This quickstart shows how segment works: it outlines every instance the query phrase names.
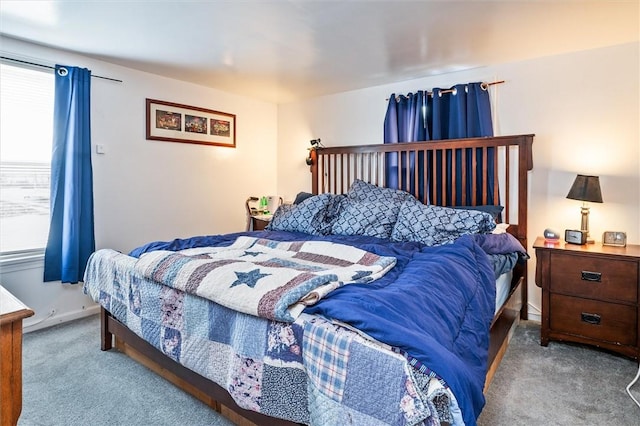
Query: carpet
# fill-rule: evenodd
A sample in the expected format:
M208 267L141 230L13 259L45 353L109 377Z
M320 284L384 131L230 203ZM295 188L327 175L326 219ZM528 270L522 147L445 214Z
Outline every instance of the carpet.
M116 350L101 352L99 335L100 323L98 315L25 334L23 340L23 407L18 426L78 426L82 425L163 426L189 425L198 426L229 426L233 424L202 403Z
M625 388L637 373L638 364L631 359L605 352L590 346L551 341L547 347L540 346L540 323L525 321L519 325L491 384L486 394L487 403L478 420L478 426L501 425L553 425L557 426L598 425L635 426L640 425L640 409L627 394ZM640 382L630 388L636 399L640 400Z
M23 411L17 426L65 426L88 425L166 426L186 425L229 426L233 424L205 405L116 350L100 352L99 331L99 317L94 316L25 334L23 347ZM500 425L640 425L640 410L624 391L636 373L638 365L632 360L584 346L552 342L546 348L539 345L539 323L523 322L517 329L511 343L487 393L487 403L478 421L479 426ZM640 400L640 383L631 388L634 394Z

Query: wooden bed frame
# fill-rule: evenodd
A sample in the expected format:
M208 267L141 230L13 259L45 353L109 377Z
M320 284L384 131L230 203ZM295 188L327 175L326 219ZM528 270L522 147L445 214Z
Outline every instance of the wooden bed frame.
M485 174L482 194L479 198L474 193L471 200L462 199L465 205L504 205L503 222L511 224L507 230L527 248L527 212L528 172L533 169L532 156L533 135L498 137L344 147L316 148L311 153L312 193L346 193L352 181L358 178L384 187L384 163L387 153L396 153L401 158L423 159L427 168L435 169L435 163L427 164L427 160L460 150L463 165L469 155L473 166L471 177L461 170L463 186L468 179L475 182L477 154L486 159L489 152L493 155L496 166L493 177L499 184L503 200L498 199L498 191L494 191L494 199L488 199ZM184 367L163 354L114 318L109 312L101 307L101 350L110 350L114 345L122 351L240 425L267 425L280 426L297 424L284 420L277 419L239 407L224 388ZM497 313L491 325L488 371L485 386L486 390L505 352L511 337L520 319L527 319L527 274L526 264L515 267L508 299ZM418 175L406 173L405 180L416 182L414 195L418 197ZM436 186L427 180L426 175L424 181L432 192ZM455 180L455 161L451 170ZM400 169L397 177L403 177Z

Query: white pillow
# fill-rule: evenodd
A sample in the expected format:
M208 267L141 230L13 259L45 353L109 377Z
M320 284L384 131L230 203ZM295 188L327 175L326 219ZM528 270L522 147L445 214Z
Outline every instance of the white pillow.
M510 225L507 223L497 223L495 229L490 233L495 234L502 234L507 232L507 229Z

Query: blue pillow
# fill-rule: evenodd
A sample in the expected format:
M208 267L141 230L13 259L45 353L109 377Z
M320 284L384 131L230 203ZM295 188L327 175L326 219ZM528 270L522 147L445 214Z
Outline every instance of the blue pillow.
M320 194L306 199L299 204L295 205L283 205L278 208L271 220L265 229L275 231L303 232L313 235L327 235L331 230L332 222L337 216L341 202L345 197L341 195L325 194Z
M325 228L324 226L325 236L331 234L332 225L338 218L340 214L348 200L345 195L339 194L341 195L332 195L330 200L327 206L325 215L324 220Z
M408 200L415 199L412 195L407 192L400 190L380 187L363 181L357 178L352 184L346 196L351 200L375 202L397 202L400 204Z
M396 221L400 207L400 203L388 202L376 202L348 200L344 204L337 219L333 223L332 230L332 234L337 235L362 235L371 236L388 239L390 238Z
M338 217L333 223L332 234L341 235L363 235L389 239L396 221L399 209L403 202L410 200L417 202L412 195L404 191L381 187L356 179L352 184L347 193L347 199L343 204Z
M408 201L401 206L395 226L392 232L392 239L398 241L417 241L429 246L439 245L451 243L463 234L486 233L491 232L496 226L494 219L489 213L466 209L462 210L430 205L425 205L415 202Z
M503 211L504 207L499 205L488 205L466 206L461 205L459 206L453 206L450 208L459 209L473 210L482 211L491 214L494 220L498 220L502 211Z

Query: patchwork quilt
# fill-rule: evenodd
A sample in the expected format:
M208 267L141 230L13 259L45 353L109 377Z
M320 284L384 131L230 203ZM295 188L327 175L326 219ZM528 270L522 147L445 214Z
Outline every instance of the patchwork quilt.
M343 325L335 323L318 316L303 313L290 323L280 322L238 312L199 296L155 282L141 275L135 267L137 259L109 249L103 249L93 254L85 274L84 291L130 329L168 356L190 369L224 387L241 407L275 417L312 425L343 424L345 419L352 419L352 424L373 425L436 425L443 421L462 425L462 419L455 397L434 372L412 368L408 358L385 345L368 338Z
M219 235L150 243L126 255L109 250L100 250L91 257L85 275L85 292L131 329L170 357L226 388L240 406L272 416L309 424L342 424L347 417L355 424L438 424L443 420L455 425L473 426L484 404L483 387L486 372L490 325L495 305L495 281L488 254L501 254L506 242L495 239L506 237L464 235L450 244L430 248L418 242L394 242L370 236L320 236L294 232L265 231L248 235L272 241L265 245L306 241L344 244L377 256L395 259L395 265L377 279L340 286L310 306L290 323L248 315L181 289L155 281L135 264L154 252L204 249L232 246L242 234ZM515 245L506 251L525 251L521 246ZM232 276L229 286L240 279ZM370 273L382 274L384 267Z

